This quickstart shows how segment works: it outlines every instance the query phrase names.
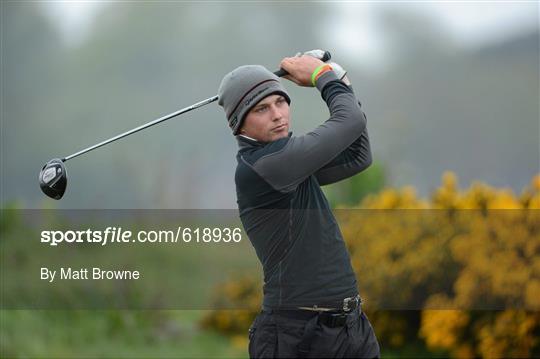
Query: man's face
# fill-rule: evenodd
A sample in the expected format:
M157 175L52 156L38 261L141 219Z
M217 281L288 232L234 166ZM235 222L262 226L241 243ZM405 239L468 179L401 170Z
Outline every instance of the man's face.
M287 136L289 129L289 105L284 97L278 94L274 94L266 97L259 102L253 107L247 115L241 128L239 133L263 142L270 142Z

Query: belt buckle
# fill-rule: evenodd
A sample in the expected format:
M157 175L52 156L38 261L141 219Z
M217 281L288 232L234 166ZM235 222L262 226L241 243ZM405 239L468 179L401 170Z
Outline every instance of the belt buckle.
M356 308L360 302L360 296L358 295L354 297L345 298L343 301L343 308L342 308L344 312L348 312ZM350 303L356 303L356 307L352 308L350 307Z

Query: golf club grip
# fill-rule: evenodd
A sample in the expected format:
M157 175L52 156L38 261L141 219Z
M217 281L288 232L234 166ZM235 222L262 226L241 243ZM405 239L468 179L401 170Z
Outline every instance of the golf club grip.
M289 73L283 69L280 69L276 71L275 70L274 74L279 77L282 77L287 75ZM330 60L331 59L331 55L329 51L325 51L322 59L321 60L321 61L326 62Z

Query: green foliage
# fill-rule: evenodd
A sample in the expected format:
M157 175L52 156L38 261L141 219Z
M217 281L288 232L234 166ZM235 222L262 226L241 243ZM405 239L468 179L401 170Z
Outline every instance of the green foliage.
M367 300L364 308L373 324L383 348L412 350L419 356L423 350L433 350L432 355L452 355L456 357L526 357L540 352L540 316L537 310L540 306L540 228L539 224L540 194L540 175L535 176L519 197L507 189L497 189L478 182L463 192L458 189L456 175L445 173L442 184L428 200L417 198L414 188L395 189L387 188L379 193L369 195L361 202L358 210L337 210L336 215L351 256L351 262L357 275L362 297ZM210 311L203 321L205 325L232 337L241 336L257 312L262 294L254 289L261 285L256 277L243 277L216 287L216 297L221 301L250 304L251 312L241 316L225 311ZM411 343L416 343L424 349L410 348Z
M329 185L323 187L324 192L327 197L329 202L332 207L341 206L349 207L358 203L366 196L371 193L375 193L381 190L386 185L385 173L383 165L379 162L375 161L372 165L362 172L348 179Z
M20 208L20 204L15 201L11 201L4 204L0 211L0 238L4 238L8 233L12 231L12 230L21 226L19 214L13 209Z

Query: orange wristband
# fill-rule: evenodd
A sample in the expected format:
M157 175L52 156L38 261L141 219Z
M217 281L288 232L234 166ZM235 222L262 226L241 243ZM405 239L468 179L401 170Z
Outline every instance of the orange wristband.
M324 73L333 70L331 66L328 64L325 64L321 65L315 69L311 76L311 81L313 86L314 86L315 88L317 79Z

